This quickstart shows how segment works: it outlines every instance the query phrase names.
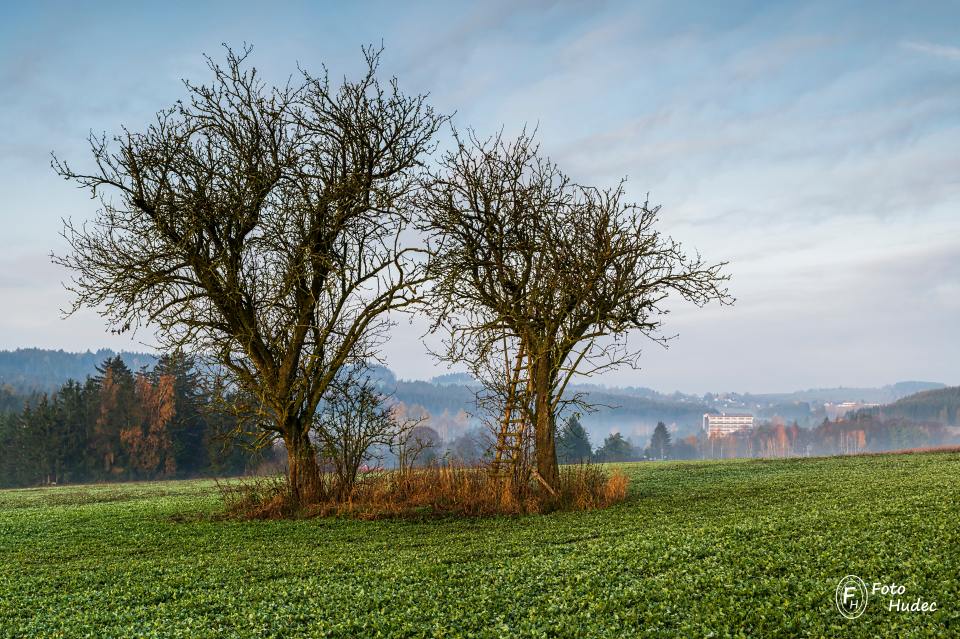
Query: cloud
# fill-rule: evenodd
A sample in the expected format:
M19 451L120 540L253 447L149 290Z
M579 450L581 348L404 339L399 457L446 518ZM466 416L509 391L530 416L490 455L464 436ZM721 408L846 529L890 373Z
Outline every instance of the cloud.
M960 355L960 343L949 338L950 326L960 321L960 310L950 296L957 292L959 247L932 255L880 263L869 261L847 267L844 271L821 268L818 281L811 279L797 287L786 281L776 297L755 290L741 297L735 306L687 313L679 312L666 318L666 333L678 335L667 350L648 346L641 357L641 371L621 371L606 378L607 383L643 385L666 391L677 389L689 392L723 391L780 392L800 388L842 386L877 386L906 379L921 379L957 384L960 380L954 363Z
M904 41L900 43L903 48L946 59L956 61L960 61L960 47L930 43L921 41Z
M681 337L667 350L645 345L644 370L611 377L609 383L642 384L665 390L783 390L806 386L882 384L913 376L955 383L960 344L953 336L960 317L960 195L958 48L944 34L955 19L942 9L929 14L897 6L870 15L832 3L715 8L706 5L557 2L498 3L487 5L443 4L339 11L303 9L294 21L241 12L228 21L208 10L182 30L123 28L129 24L183 22L175 9L145 20L141 9L100 21L93 38L76 16L59 16L53 26L34 17L25 37L7 39L0 64L0 120L18 123L0 143L0 223L0 297L10 310L0 318L0 348L34 344L78 349L115 344L94 313L60 321L58 310L68 299L44 254L58 247L59 216L87 217L97 204L50 172L47 154L52 148L78 164L87 158L82 143L87 131L138 123L180 95L179 76L205 78L199 51L219 52L217 42L255 41L255 63L281 80L297 59L313 71L326 60L335 77L358 62L358 44L384 39L384 73L396 73L406 91L430 91L432 104L482 133L538 124L543 149L577 180L605 186L628 174L630 196L663 204L662 229L713 261L729 260L736 307L693 309L677 304L664 329ZM430 377L438 371L420 342L426 323L399 324L385 350L391 365L404 377ZM58 44L37 50L38 41Z

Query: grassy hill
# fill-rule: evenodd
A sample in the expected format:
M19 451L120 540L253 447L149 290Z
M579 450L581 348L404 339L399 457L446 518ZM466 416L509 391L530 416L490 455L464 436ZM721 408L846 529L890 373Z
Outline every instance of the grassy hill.
M457 637L623 637L649 632L659 636L946 636L960 624L960 481L960 453L937 453L836 458L639 464L623 466L632 478L629 500L609 510L481 520L361 521L342 519L247 522L214 521L206 516L219 510L218 496L211 482L176 482L0 491L0 636L197 637ZM937 612L888 612L887 596L875 595L859 619L844 619L833 600L839 580L849 574L904 587L903 601L936 601Z

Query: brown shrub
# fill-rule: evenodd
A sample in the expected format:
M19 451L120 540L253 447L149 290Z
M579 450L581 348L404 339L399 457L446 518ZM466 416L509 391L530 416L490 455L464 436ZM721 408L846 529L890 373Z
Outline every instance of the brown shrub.
M618 470L609 475L600 467L588 464L581 464L562 468L560 476L560 488L553 502L553 509L570 510L582 510L605 507L623 500L626 496L628 478L623 472Z
M623 471L619 470L613 472L607 481L604 487L604 494L607 503L615 503L624 500L627 494L629 479Z
M495 514L516 514L535 511L535 504L530 495L518 490L511 481L493 479L485 469L455 466L435 466L428 468L386 472L361 484L346 503L340 503L337 511L367 518L425 515L458 514L469 516L479 516Z
M494 477L484 468L450 465L373 473L359 481L348 498L340 501L328 500L299 509L295 508L282 476L247 481L221 489L228 516L250 519L265 519L298 516L346 515L366 519L409 517L519 515L564 510L581 510L605 507L623 500L626 496L628 477L621 471L607 473L600 467L587 464L561 468L559 488L553 495L534 481L518 483L511 479Z

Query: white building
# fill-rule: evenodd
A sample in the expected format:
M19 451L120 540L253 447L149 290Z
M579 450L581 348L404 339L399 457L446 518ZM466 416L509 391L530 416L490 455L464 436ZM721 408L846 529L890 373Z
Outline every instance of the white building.
M824 408L826 416L832 421L845 418L847 414L863 409L876 407L880 405L875 403L854 402L833 403L825 403Z
M754 416L749 414L728 414L724 413L716 414L708 414L703 414L703 430L711 437L728 435L735 432L754 429Z

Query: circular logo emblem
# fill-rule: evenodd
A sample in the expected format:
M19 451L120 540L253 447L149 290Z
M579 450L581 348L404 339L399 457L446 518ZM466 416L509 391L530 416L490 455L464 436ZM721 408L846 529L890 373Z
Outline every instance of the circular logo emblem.
M854 575L849 575L840 580L835 592L835 603L840 613L845 617L849 619L854 619L862 615L866 608L868 600L868 592L867 587L863 580Z

